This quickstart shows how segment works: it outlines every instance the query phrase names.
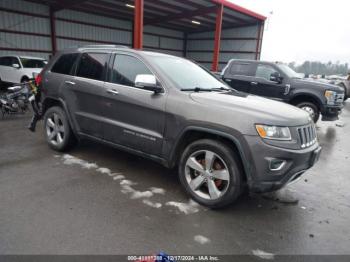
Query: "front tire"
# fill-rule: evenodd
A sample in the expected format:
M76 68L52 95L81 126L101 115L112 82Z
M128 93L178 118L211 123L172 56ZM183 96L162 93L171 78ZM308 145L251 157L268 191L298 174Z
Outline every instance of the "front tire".
M319 119L320 115L320 111L316 105L314 103L310 102L300 102L295 106L307 112L310 116L314 122L315 124Z
M197 202L209 208L220 208L228 205L234 202L240 195L242 191L242 181L243 173L240 167L239 162L234 152L225 144L221 142L208 139L204 139L202 140L198 140L187 146L181 157L179 165L179 177L182 184L188 194Z
M55 150L60 152L65 151L72 147L75 143L75 138L70 126L66 115L62 108L56 106L48 109L45 114L44 119L44 126L46 139L50 147Z
M347 93L348 95L348 91L344 83L341 83L338 85L344 89L344 100L345 102L348 98Z

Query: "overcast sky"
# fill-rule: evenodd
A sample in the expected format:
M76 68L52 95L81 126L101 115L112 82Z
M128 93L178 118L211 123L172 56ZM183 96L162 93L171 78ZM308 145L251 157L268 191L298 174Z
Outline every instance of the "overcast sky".
M320 61L324 62L333 61L333 62L340 61L341 63L350 62L350 0L247 0L230 0L232 2L257 12L268 17L265 28L262 52L262 59L266 60L290 62L295 61L300 63L306 60ZM269 14L272 10L273 14Z

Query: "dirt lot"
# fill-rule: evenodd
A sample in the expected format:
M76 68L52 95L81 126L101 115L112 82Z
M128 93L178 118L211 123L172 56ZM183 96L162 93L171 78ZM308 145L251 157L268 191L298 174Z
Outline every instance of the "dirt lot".
M224 210L212 211L191 203L178 182L176 174L152 162L105 146L85 141L67 155L54 152L47 147L40 125L37 133L33 134L26 130L30 115L13 116L0 120L0 254L153 254L160 250L173 254L258 254L264 252L275 254L350 254L350 236L350 103L347 103L340 120L336 122L319 122L318 127L319 137L323 150L320 161L296 183L288 187L289 193L300 201L295 204L284 204L258 195L242 197L238 203Z

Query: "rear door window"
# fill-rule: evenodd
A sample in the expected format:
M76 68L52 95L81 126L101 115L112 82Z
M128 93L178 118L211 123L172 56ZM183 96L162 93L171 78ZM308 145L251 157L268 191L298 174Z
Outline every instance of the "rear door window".
M72 69L79 55L80 54L74 53L72 54L65 54L60 57L53 66L51 70L51 72L57 73L60 74L71 75L72 73Z
M262 78L267 80L270 81L271 74L276 73L277 71L276 69L269 65L265 65L259 64L257 67L256 74L254 75L258 78Z
M116 54L111 74L110 81L112 83L133 87L135 86L135 80L137 75L142 74L149 74L153 75L152 73L142 61L135 57L127 55L122 55Z
M253 76L254 74L253 70L253 66L249 63L232 63L230 70L230 73L233 75L249 76Z
M78 66L76 76L96 80L104 81L105 79L105 73L108 60L109 56L109 54L105 53L84 53L81 57L80 61Z

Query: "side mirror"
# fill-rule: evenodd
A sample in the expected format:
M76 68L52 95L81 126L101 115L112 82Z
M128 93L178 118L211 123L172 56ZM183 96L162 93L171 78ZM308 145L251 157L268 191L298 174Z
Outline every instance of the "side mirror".
M271 74L270 77L270 81L272 81L278 83L282 83L283 77L279 74L281 73L275 72Z
M12 64L12 67L16 69L20 69L20 65L18 64Z
M155 76L150 74L140 74L136 76L135 81L135 87L143 89L150 91L152 91L155 93L160 93L164 90L157 84L157 80Z

